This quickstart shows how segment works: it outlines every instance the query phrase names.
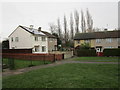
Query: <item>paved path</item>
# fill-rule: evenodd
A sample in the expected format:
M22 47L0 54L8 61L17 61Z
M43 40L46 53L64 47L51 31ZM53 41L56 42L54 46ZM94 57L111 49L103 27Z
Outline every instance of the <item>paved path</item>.
M55 63L43 65L30 67L25 68L21 69L13 70L7 70L9 69L5 70L6 71L2 73L2 75L3 77L13 75L19 74L33 70L39 69L42 68L52 67L55 66L68 63L85 63L98 64L118 64L118 62L89 62L77 61L67 60L64 60L60 61L56 61Z

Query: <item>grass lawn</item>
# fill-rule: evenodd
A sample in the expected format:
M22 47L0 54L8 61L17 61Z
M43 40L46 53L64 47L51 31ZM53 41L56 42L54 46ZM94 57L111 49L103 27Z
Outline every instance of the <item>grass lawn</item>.
M15 65L15 69L18 69L28 67L30 64L31 66L31 61L27 60L19 60L15 59L14 61ZM32 65L36 65L34 66L39 65L43 65L44 63L44 61L32 61ZM8 60L10 59L3 59L3 63L8 65L9 61ZM46 64L52 63L49 61L45 61Z
M100 62L118 62L120 59L119 57L75 57L77 58L73 58L72 60L81 61L87 61Z
M65 64L57 66L35 70L21 74L12 76L4 77L3 78L3 88L117 88L118 86L118 65L112 64L85 64L76 63L72 64Z

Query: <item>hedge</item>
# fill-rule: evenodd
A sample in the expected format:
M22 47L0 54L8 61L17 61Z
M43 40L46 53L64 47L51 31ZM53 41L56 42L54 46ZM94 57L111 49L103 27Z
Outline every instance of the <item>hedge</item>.
M104 56L120 56L120 48L116 49L104 49L103 54L104 52Z
M97 56L96 51L95 49L77 49L75 54L78 56Z

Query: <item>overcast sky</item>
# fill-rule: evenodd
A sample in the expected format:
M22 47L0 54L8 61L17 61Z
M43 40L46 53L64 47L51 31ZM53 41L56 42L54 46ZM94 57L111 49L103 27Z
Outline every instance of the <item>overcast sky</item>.
M2 30L1 37L3 38L7 38L10 33L16 29L18 25L28 26L28 28L30 24L34 25L34 28L42 27L42 29L48 31L49 29L49 23L51 23L51 22L56 24L57 20L58 16L59 17L61 21L61 25L63 25L63 19L64 13L66 16L68 21L69 21L69 17L71 12L73 13L76 8L80 14L81 9L83 9L83 12L86 13L86 8L88 8L90 13L92 16L94 23L94 27L103 28L107 27L110 29L114 29L118 27L118 3L116 2L55 2L57 3L53 2L17 2L5 2L1 4L2 6L2 12L1 10L2 16ZM108 23L108 27L107 25Z

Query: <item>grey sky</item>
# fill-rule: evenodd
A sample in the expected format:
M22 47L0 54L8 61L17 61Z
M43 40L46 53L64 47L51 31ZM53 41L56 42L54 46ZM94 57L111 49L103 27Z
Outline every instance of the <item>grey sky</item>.
M44 30L48 31L49 27L49 25L48 24L52 22L55 23L56 23L57 18L60 17L61 23L62 25L63 23L63 17L65 13L67 17L68 22L69 21L69 17L70 13L74 11L76 9L80 12L82 8L85 14L86 11L86 8L88 8L92 17L94 21L94 27L103 28L105 28L107 25L108 23L108 28L110 29L114 29L118 27L118 3L116 2L83 2L85 3L79 2L55 2L36 2L32 3L28 2L24 3L26 2L7 2L6 3L2 3L2 32L1 34L2 38L7 38L10 33L19 25L28 26L32 24L36 28L38 28L40 25Z

